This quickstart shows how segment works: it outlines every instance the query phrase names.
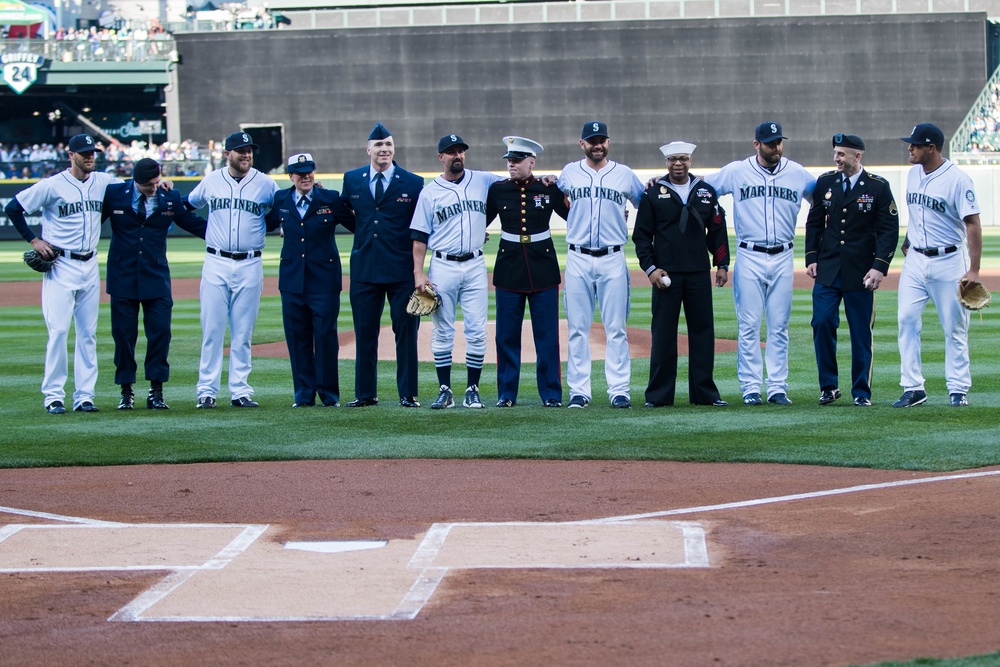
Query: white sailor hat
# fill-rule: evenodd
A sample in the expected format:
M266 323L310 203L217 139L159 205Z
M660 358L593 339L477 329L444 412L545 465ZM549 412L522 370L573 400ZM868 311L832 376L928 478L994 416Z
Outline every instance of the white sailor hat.
M315 171L316 166L311 153L301 153L290 156L287 163L287 173L309 173Z
M661 152L665 158L670 156L686 154L691 155L696 150L696 145L688 142L678 141L674 141L660 147Z
M504 145L507 150L506 154L502 156L504 159L511 158L516 158L535 157L544 150L542 145L532 140L523 137L513 136L505 136L503 140Z

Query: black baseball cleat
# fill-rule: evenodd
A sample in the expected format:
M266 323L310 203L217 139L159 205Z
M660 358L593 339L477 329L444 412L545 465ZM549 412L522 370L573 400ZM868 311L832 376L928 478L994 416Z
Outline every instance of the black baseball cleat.
M584 396L580 395L572 395L568 405L568 409L579 409L586 408L589 404L590 400Z
M554 398L550 398L543 401L543 406L547 408L558 408L563 406L560 400Z
M357 398L354 400L347 403L345 407L352 408L369 407L378 405L379 399L376 397L372 398Z
M201 409L211 409L215 408L217 404L215 397L209 396L201 396L198 400L196 408Z
M166 410L170 407L165 403L163 395L162 383L156 382L151 385L148 394L146 404L147 409L156 410Z
M842 394L838 387L831 390L822 390L819 399L819 405L828 405L841 398Z
M762 405L763 401L760 393L754 392L747 394L743 396L743 401L744 405L753 406Z
M400 406L406 408L418 408L422 405L417 401L416 397L400 397L399 402Z
M950 394L950 405L956 407L967 406L969 405L966 393L954 392Z
M121 391L121 398L116 410L134 410L134 393L131 384L123 384Z
M854 400L854 405L858 407L870 407L872 404L869 398L865 397L856 397Z
M792 405L791 399L784 393L778 393L768 398L768 403L778 405Z
M231 407L248 408L254 408L259 407L259 404L251 399L248 395L231 400Z
M57 400L45 406L46 411L50 414L66 414L66 410L64 404L60 401Z
M74 408L74 411L81 412L85 412L90 413L99 411L97 407L90 401L83 401L82 403Z
M919 405L925 402L927 398L926 392L922 390L913 390L911 391L906 391L897 401L893 403L893 408L907 408Z
M611 401L611 407L617 409L627 409L631 408L631 403L629 397L625 395L618 395L613 397Z
M431 409L447 409L454 408L455 404L452 390L446 385L440 385L440 390L438 396L431 406Z

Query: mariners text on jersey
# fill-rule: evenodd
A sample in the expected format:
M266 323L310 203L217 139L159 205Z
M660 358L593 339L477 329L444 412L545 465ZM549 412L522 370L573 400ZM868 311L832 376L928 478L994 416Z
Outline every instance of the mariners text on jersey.
M907 192L907 205L911 204L925 207L937 212L943 213L946 212L946 204L944 200L934 198L922 193L914 192Z
M435 214L437 222L441 223L454 216L460 215L465 211L471 211L486 214L486 204L484 201L470 200L461 200L460 202L446 207L440 207L435 210Z
M261 203L243 199L219 198L211 197L209 200L210 211L214 212L219 210L234 209L238 211L246 211L256 215L263 215L268 207Z
M740 199L741 201L754 198L767 197L782 199L792 202L798 202L800 195L798 191L788 188L771 185L744 185L739 188Z
M68 216L85 212L102 212L103 201L87 200L83 201L67 203L58 205L58 217L64 218Z
M568 191L568 195L572 202L582 199L588 199L593 198L609 200L617 204L624 206L626 201L626 193L608 188L597 186L585 186L583 187L571 187Z

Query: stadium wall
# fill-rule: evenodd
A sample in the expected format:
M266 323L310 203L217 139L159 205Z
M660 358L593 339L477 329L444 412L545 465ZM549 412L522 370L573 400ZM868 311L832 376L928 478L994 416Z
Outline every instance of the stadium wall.
M218 139L244 125L284 125L284 152L311 151L322 171L339 172L366 162L363 144L375 120L388 125L397 140L399 162L412 171L437 171L436 140L445 133L459 133L471 146L468 163L471 168L502 169L500 137L520 133L547 145L539 169L556 168L579 157L579 128L589 119L607 120L612 136L612 157L638 168L662 166L657 147L668 140L682 138L698 143L697 164L715 167L752 152L752 128L764 119L782 122L787 137L786 156L810 166L830 163L830 136L839 130L862 135L869 145L867 161L874 164L906 163L900 140L918 122L933 121L950 134L959 124L986 81L986 13L955 14L644 21L590 23L208 33L178 34L181 133L196 140Z

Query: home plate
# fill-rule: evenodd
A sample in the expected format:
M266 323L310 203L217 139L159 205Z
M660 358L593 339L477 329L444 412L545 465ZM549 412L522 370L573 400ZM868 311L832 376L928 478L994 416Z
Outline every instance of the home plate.
M389 543L385 540L377 541L330 541L320 542L316 541L312 542L285 542L285 548L288 549L316 552L317 553L339 553L381 548Z

